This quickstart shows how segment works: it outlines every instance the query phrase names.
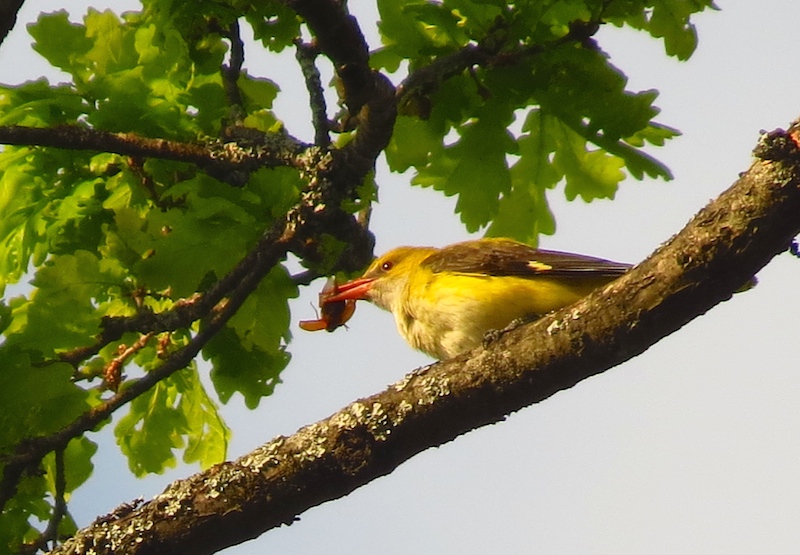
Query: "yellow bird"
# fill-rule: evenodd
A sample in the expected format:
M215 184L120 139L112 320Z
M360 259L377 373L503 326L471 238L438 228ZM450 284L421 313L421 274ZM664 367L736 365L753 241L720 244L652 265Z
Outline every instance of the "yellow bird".
M399 332L411 346L439 359L449 358L480 345L487 332L505 327L517 318L540 316L573 303L598 287L608 283L626 272L630 265L582 255L537 249L510 239L488 238L457 243L443 248L425 247L397 247L375 260L360 278L338 286L334 294L325 297L323 305L359 300L367 300L393 314ZM344 319L333 326L344 324Z

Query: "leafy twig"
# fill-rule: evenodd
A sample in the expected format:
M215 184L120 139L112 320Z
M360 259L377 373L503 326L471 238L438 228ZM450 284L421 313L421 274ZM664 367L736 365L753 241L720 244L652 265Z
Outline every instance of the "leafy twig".
M509 65L523 58L534 56L570 43L584 43L598 30L598 24L594 22L577 22L571 25L567 34L546 44L519 45L509 46L501 43L489 46L483 44L477 45L469 44L448 55L438 57L435 61L411 72L397 87L398 105L403 106L414 96L428 96L443 82L449 78L460 74L477 66Z
M153 331L141 336L136 342L129 346L121 345L117 356L108 363L103 370L103 382L108 389L117 392L122 379L122 368L128 359L134 354L145 347L150 338L153 336Z
M182 204L182 199L173 199L169 197L163 198L158 191L156 182L153 177L145 170L143 158L134 156L127 156L127 165L130 170L139 180L149 197L156 206L163 210Z
M162 365L136 380L101 404L90 409L71 423L52 435L34 438L27 441L6 458L4 472L0 486L0 509L13 496L20 478L25 470L38 464L47 453L64 447L72 439L94 428L120 407L147 391L157 383L189 364L205 345L235 313L265 275L285 256L294 235L287 228L285 218L279 222L263 237L258 249L249 256L251 264L248 270L238 281L224 306L209 317L206 323L187 345L170 355Z

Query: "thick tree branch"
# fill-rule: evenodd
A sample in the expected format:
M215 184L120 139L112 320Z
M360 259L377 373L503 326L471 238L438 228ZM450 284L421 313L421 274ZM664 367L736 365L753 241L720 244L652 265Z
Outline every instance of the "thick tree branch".
M375 73L373 94L368 103L364 106L359 114L359 123L355 138L342 149L343 166L352 177L343 177L346 181L358 186L363 180L364 175L373 169L375 161L389 143L393 130L397 114L397 107L394 87L387 77L379 73ZM354 180L356 176L361 176L358 180Z
M165 492L145 504L135 504L84 529L53 553L162 553L175 552L210 553L254 537L274 527L291 523L303 510L344 495L386 473L414 455L482 425L501 421L509 414L627 360L730 296L776 254L787 249L800 227L800 134L795 129L762 137L754 164L731 188L701 211L685 229L625 276L574 305L533 322L496 335L487 345L456 358L419 369L381 393L357 401L328 418L304 428L292 436L277 438L236 461L224 463L169 486Z

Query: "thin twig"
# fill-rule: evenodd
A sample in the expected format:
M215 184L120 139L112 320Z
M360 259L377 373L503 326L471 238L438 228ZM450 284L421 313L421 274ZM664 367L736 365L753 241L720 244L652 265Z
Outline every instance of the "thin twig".
M55 451L55 500L53 513L44 534L45 539L51 541L54 548L58 538L58 529L61 521L66 514L67 510L67 506L65 498L66 486L66 480L64 456L65 447Z
M53 511L46 528L38 537L35 541L25 545L23 549L20 551L20 555L26 555L33 554L41 550L47 549L47 544L51 543L51 550L56 548L58 541L58 529L61 522L67 511L67 506L65 498L66 486L66 480L64 458L64 448L59 448L54 451L55 459L55 486Z
M310 105L312 116L312 121L315 131L315 144L323 149L329 147L331 142L329 132L330 125L327 115L327 108L319 71L315 64L315 60L320 51L312 44L304 43L299 37L295 40L296 52L296 58L303 74L310 99Z
M241 92L238 85L238 81L244 61L244 44L241 38L240 29L238 21L234 21L229 27L224 36L229 39L231 46L229 63L221 65L221 71L225 93L230 109L230 115L228 124L237 126L242 125L246 114L243 103Z

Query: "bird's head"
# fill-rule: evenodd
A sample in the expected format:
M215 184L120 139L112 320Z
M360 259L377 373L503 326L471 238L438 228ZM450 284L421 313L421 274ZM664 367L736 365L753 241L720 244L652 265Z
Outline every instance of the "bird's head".
M330 302L352 300L367 300L386 310L392 310L393 305L401 299L403 292L416 270L425 259L437 250L430 247L408 247L404 246L393 249L375 260L361 277L338 286L338 292L326 300Z

